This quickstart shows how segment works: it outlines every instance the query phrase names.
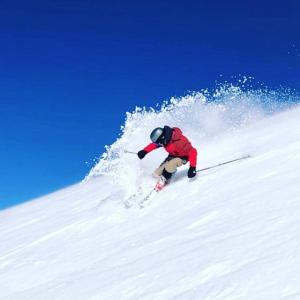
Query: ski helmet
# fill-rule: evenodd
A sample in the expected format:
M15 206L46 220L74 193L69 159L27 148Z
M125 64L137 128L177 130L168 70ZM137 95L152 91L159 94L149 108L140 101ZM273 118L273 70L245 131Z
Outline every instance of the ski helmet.
M150 138L153 143L158 143L162 142L161 140L163 136L163 128L157 127L159 128L155 128L152 132L151 131Z

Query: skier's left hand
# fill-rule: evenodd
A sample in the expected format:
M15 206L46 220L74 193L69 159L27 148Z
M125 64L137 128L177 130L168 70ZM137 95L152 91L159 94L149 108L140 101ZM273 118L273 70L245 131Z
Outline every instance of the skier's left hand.
M193 167L191 165L188 171L188 178L192 178L196 176L196 167Z
M142 159L146 156L147 152L144 150L140 150L137 154L140 160L141 159Z

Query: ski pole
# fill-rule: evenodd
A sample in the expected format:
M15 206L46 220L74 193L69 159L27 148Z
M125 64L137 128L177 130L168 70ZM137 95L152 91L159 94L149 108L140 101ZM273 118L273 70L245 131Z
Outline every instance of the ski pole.
M136 155L138 153L130 151L126 150L124 150L124 153L135 154Z
M196 172L198 172L214 168L227 164L237 161L244 159L249 158L252 156L248 155L246 156L245 156L235 159L221 163L205 168L197 170Z

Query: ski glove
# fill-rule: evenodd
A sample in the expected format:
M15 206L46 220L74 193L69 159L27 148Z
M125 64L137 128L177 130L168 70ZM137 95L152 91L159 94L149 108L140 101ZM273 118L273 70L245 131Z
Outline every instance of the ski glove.
M188 178L192 178L196 176L196 168L194 167L190 167L188 171Z
M143 159L145 157L148 152L147 152L144 150L140 150L137 154L139 158L139 159Z

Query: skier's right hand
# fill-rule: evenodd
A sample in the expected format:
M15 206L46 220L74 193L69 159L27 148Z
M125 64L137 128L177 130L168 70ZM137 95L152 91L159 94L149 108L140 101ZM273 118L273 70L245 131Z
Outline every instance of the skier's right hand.
M192 178L196 176L197 172L196 174L196 167L193 167L191 165L188 171L188 178Z
M147 152L144 150L140 150L137 154L139 158L139 159L143 159L145 157L148 152Z

